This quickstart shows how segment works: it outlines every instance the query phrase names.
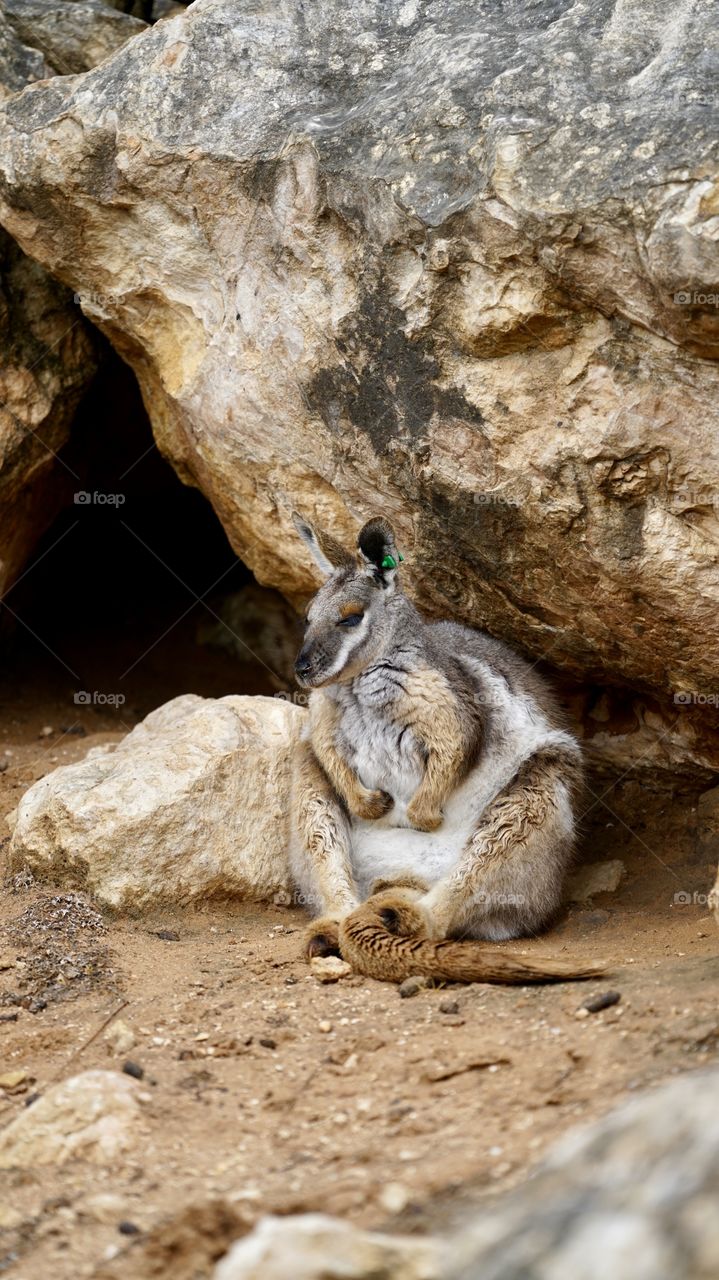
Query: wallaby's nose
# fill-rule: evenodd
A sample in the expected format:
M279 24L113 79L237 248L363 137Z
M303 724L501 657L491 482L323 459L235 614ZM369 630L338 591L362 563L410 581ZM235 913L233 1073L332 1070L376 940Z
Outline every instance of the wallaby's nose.
M311 661L309 659L307 649L302 649L298 655L295 664L295 673L300 679L305 678L310 674L312 667Z

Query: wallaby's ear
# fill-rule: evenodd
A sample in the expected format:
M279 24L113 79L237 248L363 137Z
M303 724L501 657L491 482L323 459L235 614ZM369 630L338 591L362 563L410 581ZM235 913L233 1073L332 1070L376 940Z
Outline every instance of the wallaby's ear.
M366 523L359 532L357 547L359 564L382 586L386 587L394 583L399 563L404 559L397 550L393 530L388 521L382 518L374 518Z
M315 561L325 576L329 577L336 568L345 567L354 567L354 561L352 555L327 533L316 529L306 521L298 513L292 512L292 521L299 535L308 547Z

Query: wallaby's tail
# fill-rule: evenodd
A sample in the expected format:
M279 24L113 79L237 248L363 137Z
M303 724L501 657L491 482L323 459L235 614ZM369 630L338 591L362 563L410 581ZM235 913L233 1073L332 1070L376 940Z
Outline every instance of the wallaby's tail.
M599 976L605 971L601 965L582 966L568 961L525 957L489 947L486 943L473 941L431 941L421 936L422 916L409 901L405 901L396 893L378 893L352 912L340 925L339 940L342 957L358 972L381 980L399 982L412 975L457 982L481 982L497 984L526 984L584 980Z

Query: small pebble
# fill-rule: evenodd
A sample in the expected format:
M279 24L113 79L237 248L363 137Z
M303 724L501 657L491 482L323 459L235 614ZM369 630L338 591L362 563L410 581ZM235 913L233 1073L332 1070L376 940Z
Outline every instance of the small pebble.
M162 940L170 942L176 942L180 940L180 936L176 931L167 929L162 929L154 931L150 931L151 934Z
M123 1220L118 1225L118 1230L121 1234L129 1236L140 1234L140 1229L136 1224L131 1221Z
M139 1080L144 1079L144 1068L137 1063L131 1060L127 1060L122 1067L122 1072L127 1075Z
M53 726L45 725L41 730L38 736L41 738L47 738L53 735L54 731Z
M271 1050L275 1050L277 1046L276 1042L273 1038L265 1037L259 1039L259 1043L261 1046Z
M585 1001L582 1007L590 1014L599 1012L611 1007L619 1003L621 999L621 993L614 991L608 991Z
M420 991L424 989L428 986L428 981L425 977L418 975L414 975L405 979L399 986L398 990L399 994L402 999L410 998L414 996Z
M332 1023L326 1020L321 1020L318 1025L318 1029L321 1033L326 1034L330 1033L332 1030Z
M310 961L310 972L321 984L332 983L350 975L352 971L351 967L347 962L336 956L315 956Z
M459 1004L457 1000L447 999L443 999L438 1006L441 1013L451 1015L455 1015L459 1013Z

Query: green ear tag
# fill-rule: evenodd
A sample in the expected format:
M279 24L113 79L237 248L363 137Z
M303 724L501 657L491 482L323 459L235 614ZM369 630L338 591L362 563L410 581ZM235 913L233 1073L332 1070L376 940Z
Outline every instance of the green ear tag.
M393 557L388 555L383 558L381 564L381 568L386 569L392 569L396 568L396 563Z

